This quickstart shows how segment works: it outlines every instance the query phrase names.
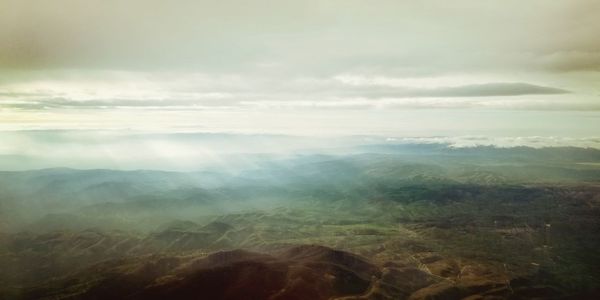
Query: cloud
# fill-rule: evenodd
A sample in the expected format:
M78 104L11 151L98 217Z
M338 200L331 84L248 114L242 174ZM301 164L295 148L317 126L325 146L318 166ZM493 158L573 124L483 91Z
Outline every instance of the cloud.
M569 91L563 89L541 86L525 83L505 83L501 82L497 83L490 83L465 85L459 86L430 88L392 87L374 87L358 89L341 89L343 94L359 97L378 98L397 98L444 97L448 98L459 97L481 97L504 96L537 95L552 95L569 93Z
M505 99L522 96L547 96L545 104L551 107L554 100L550 98L570 93L564 89L519 82L487 82L494 78L449 77L371 77L359 75L347 75L328 78L307 77L294 79L282 78L246 78L242 76L212 76L200 73L146 72L83 72L77 75L71 71L70 75L53 72L52 80L37 76L0 84L0 108L25 110L92 109L117 109L121 108L186 110L219 109L234 109L290 107L315 108L353 108L384 107L393 108L404 107L435 108L480 106L484 103L503 101L503 108L511 108L511 103L522 103ZM520 100L536 102L540 99L531 98ZM501 97L500 100L483 100Z
M505 137L475 136L457 136L451 137L443 136L441 137L408 137L390 138L390 142L394 143L425 144L429 143L440 144L445 144L455 148L461 148L483 146L492 146L506 148L526 146L535 148L552 147L580 147L584 148L588 147L600 149L600 137L584 137L578 138L554 136L527 136Z
M334 112L341 109L366 110L371 109L397 111L409 109L410 110L437 109L442 110L451 109L455 110L462 109L484 109L514 111L543 111L547 112L562 111L582 111L595 112L600 111L600 103L588 100L574 99L563 99L551 100L527 97L515 97L511 98L499 97L495 98L485 97L445 97L439 98L435 97L419 98L385 98L379 99L359 98L331 101L311 101L307 100L279 101L273 100L241 101L240 105L252 109L274 110L281 109L296 109L313 110L326 109Z
M597 38L600 22L595 14L600 8L600 4L594 0L526 1L509 0L499 2L460 0L449 3L433 0L420 2L382 0L375 5L359 0L305 1L282 1L252 0L241 4L237 1L196 1L184 0L169 3L157 0L134 0L118 2L98 0L81 1L73 0L38 1L32 0L1 0L0 5L0 67L23 69L107 69L130 70L186 70L211 73L240 73L283 76L330 76L344 72L381 73L392 75L412 76L420 74L436 75L458 71L499 71L530 70L540 67L532 61L549 54L561 51L585 53L598 50L600 42Z
M0 108L7 108L27 110L81 109L116 109L120 108L159 109L245 109L250 107L271 108L297 107L310 108L359 108L378 107L399 108L403 107L422 108L474 107L481 106L501 108L522 108L527 105L551 110L556 101L542 101L544 105L540 107L539 100L529 98L521 101L508 101L503 98L527 95L544 95L567 94L565 90L520 83L489 83L491 84L474 85L429 89L364 87L322 89L313 91L304 91L299 96L297 89L281 90L271 94L266 90L258 90L245 93L230 94L212 93L189 93L182 99L180 93L161 92L160 96L129 99L107 98L90 98L94 95L84 95L85 100L71 99L49 94L3 93L0 97ZM569 103L559 102L561 109L574 108L578 103L574 103L570 108ZM485 100L487 97L503 97L501 100Z
M34 100L16 101L0 101L0 108L10 108L28 110L41 110L64 109L105 109L128 108L150 108L173 109L194 109L227 107L236 102L230 103L226 102L217 97L212 99L205 97L202 101L178 100L171 99L167 100L125 100L119 99L75 101L62 98L55 98Z
M483 84L471 85L447 88L440 88L422 92L423 95L433 95L439 97L471 97L494 96L507 96L530 95L548 95L569 93L569 91L563 89L541 86L525 83L489 83Z
M435 131L459 127L467 131L484 125L462 122L489 110L503 112L493 125L514 130L513 125L543 131L549 120L573 131L585 132L597 124L571 116L566 122L553 117L557 113L597 113L600 109L599 69L600 29L600 2L593 0L476 1L472 0L441 1L437 0L411 1L383 0L374 4L363 0L299 1L236 1L182 0L174 2L153 0L105 1L56 0L52 1L18 0L0 0L0 128L157 128L161 126L203 129L249 130L288 129L301 132L308 127L331 127L338 131L370 131L356 120L378 123L376 132L417 127ZM405 111L434 118L407 117L418 125L397 122L396 115ZM540 111L534 122L525 118L515 121L515 116Z
M563 51L557 52L540 57L539 61L540 65L550 70L562 71L600 71L600 50L598 51Z

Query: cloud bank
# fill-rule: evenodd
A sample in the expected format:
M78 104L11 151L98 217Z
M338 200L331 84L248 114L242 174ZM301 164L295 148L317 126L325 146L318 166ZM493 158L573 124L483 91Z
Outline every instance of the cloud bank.
M187 1L133 0L129 1L73 0L38 1L30 0L0 0L0 129L139 128L143 129L182 128L199 130L274 131L312 127L347 127L345 133L360 132L385 133L402 128L404 132L421 132L426 128L437 132L452 128L458 134L492 129L511 135L515 127L534 134L559 134L586 135L600 110L600 22L596 12L600 10L600 2L591 0L521 1L428 0L416 2L384 0L375 3L357 0L311 1ZM494 114L494 124L476 124L479 115ZM370 120L361 128L356 128L356 120ZM539 125L554 122L552 131ZM431 120L435 125L424 124L419 120Z

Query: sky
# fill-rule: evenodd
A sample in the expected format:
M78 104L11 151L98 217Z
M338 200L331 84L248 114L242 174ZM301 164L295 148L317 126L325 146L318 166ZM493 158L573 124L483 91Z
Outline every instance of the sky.
M485 0L425 1L266 1L52 0L0 0L0 131L61 130L172 132L227 132L255 134L334 135L379 135L393 137L429 137L433 136L538 137L574 139L599 137L600 121L600 1L574 0L489 1Z

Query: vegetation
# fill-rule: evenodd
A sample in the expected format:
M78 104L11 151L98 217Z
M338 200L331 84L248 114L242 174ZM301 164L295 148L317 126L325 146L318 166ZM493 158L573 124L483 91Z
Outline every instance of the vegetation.
M259 297L293 297L385 299L440 297L450 299L472 296L524 299L536 297L548 298L593 293L599 289L600 243L600 170L594 165L578 163L580 158L597 159L597 151L574 149L450 149L434 147L419 154L403 148L341 156L305 156L229 173L50 169L20 172L4 172L0 178L2 230L0 236L0 296L11 299L62 299L131 298L168 296L169 291L184 298L194 292L193 286L219 286L232 291L230 296L213 289L215 297L235 299L236 289L262 283L269 291L255 291ZM235 277L223 277L208 267L218 251L234 251L221 255L215 267ZM266 277L243 281L246 273L264 272Z

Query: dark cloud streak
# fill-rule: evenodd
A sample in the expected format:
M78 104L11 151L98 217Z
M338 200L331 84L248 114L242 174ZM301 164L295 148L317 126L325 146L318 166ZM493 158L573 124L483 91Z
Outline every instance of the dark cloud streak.
M24 93L0 93L0 107L29 110L40 110L69 108L88 109L124 108L177 108L181 109L230 108L240 108L240 102L269 100L274 101L289 102L305 98L326 102L328 98L345 99L360 98L376 99L389 98L441 98L504 97L528 95L549 95L570 93L569 91L561 89L534 85L525 83L494 83L438 88L423 88L419 89L411 88L371 86L349 86L339 83L313 90L304 90L303 94L297 95L300 91L299 87L278 90L277 93L270 94L266 91L250 91L233 95L233 97L226 99L204 97L196 99L178 99L176 94L170 99L112 99L76 100L37 93L28 94ZM22 98L18 101L3 101L2 96L9 98L17 97Z

